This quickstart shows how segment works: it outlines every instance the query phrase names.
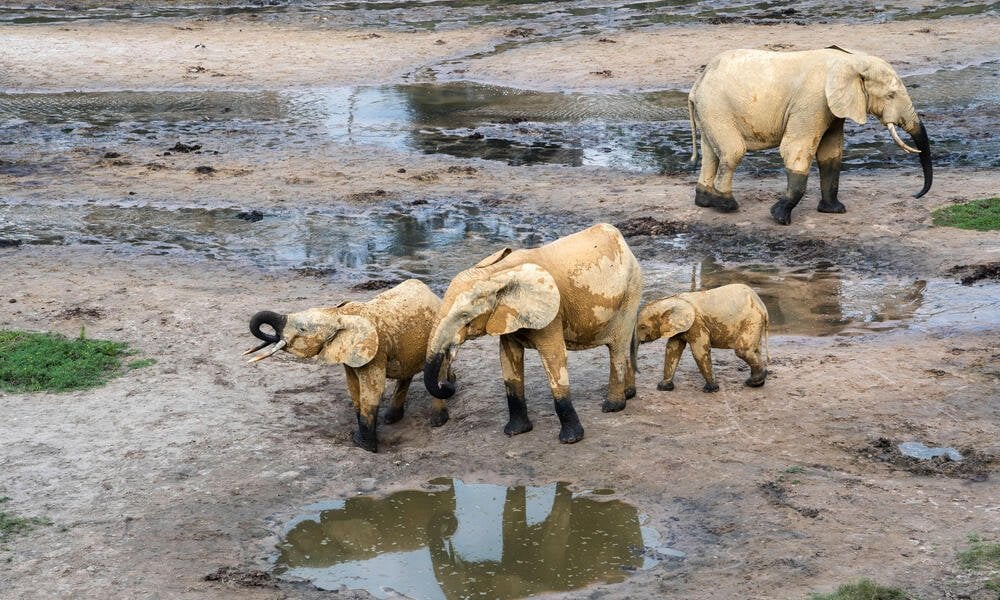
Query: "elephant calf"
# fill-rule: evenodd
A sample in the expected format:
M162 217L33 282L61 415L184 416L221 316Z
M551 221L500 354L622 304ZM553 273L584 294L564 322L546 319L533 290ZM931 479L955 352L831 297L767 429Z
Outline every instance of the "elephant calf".
M711 361L711 347L734 349L736 354L751 367L751 377L744 382L751 387L763 386L767 373L761 350L761 341L767 336L768 314L766 307L757 294L748 285L732 284L705 291L685 293L648 303L639 311L638 330L640 344L668 337L664 363L663 379L657 386L660 391L674 390L673 377L685 345L690 344L693 357L706 382L703 391L714 392L719 389L714 376Z
M251 362L262 360L282 349L298 357L308 358L316 356L325 363L344 363L348 389L356 411L358 427L353 439L356 445L372 452L377 452L376 424L379 405L388 377L397 381L384 421L392 424L403 417L406 394L413 376L423 370L428 338L441 301L424 283L412 278L366 302L346 301L334 307L310 309L285 315L269 311L258 312L250 319L250 332L265 343L243 354L249 354L274 344L266 353L253 358ZM440 425L448 419L443 400L434 400L431 425ZM273 335L261 330L263 324L274 329Z

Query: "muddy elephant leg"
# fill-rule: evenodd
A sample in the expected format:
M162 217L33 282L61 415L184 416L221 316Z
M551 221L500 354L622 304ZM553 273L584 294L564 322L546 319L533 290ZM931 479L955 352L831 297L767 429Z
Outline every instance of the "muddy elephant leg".
M705 333L700 333L693 335L689 334L687 340L691 347L691 352L698 367L706 382L703 388L703 392L715 392L719 389L714 376L711 360L711 349L709 336Z
M677 368L683 351L686 345L686 341L682 338L676 336L669 339L666 346L663 371L663 378L656 388L661 391L670 391L674 390L673 378Z
M616 412L625 408L627 400L626 393L626 381L631 370L630 356L631 344L631 338L625 343L609 344L610 364L610 372L607 397L602 404L602 412Z
M555 320L556 328L551 324L544 329L538 331L541 335L536 340L535 346L539 353L553 395L555 410L561 425L559 440L563 443L575 443L584 437L584 431L570 398L570 391L567 364L567 353L565 344L562 334L562 325Z
M390 402L388 410L384 413L383 422L386 424L391 424L400 421L404 415L406 396L413 377L397 380Z
M722 162L723 158L716 151L703 131L702 136L702 166L698 185L696 186L695 205L702 207L713 208L725 212L731 212L738 209L738 205L732 196L731 187L732 175L731 171L726 175L727 165ZM736 158L737 165L742 156Z
M524 346L509 335L501 335L500 340L500 359L509 413L509 420L504 429L504 433L509 436L527 432L532 430L533 426L528 416L524 391Z
M782 142L780 153L784 160L787 179L786 190L782 198L771 207L770 211L772 216L779 224L788 225L791 221L790 216L792 211L802 198L805 192L809 168L815 155L815 148L805 146L802 142Z
M373 452L377 452L377 440L376 433L378 408L385 385L385 370L377 365L370 364L358 369L346 367L348 386L357 411L357 421L358 427L354 435L354 442L358 447ZM355 400L355 391L357 395Z
M751 370L751 375L745 382L746 385L752 387L759 387L764 385L767 374L762 355L760 341L758 338L757 343L749 347L736 348L734 353L748 364Z
M843 149L843 137L844 119L837 119L824 134L817 150L817 160L820 176L821 200L817 207L818 212L833 213L846 213L846 208L838 199L839 179Z

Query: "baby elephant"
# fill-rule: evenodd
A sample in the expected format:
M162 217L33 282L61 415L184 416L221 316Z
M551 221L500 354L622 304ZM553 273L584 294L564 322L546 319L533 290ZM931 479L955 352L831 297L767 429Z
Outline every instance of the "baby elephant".
M397 381L384 421L391 424L402 418L406 394L413 376L423 370L428 337L442 301L423 283L412 278L366 302L344 302L334 307L309 309L285 315L269 311L258 312L250 319L250 333L265 342L243 354L249 354L274 344L266 353L253 358L250 362L262 360L282 349L296 356L306 358L318 356L321 361L332 364L344 363L348 389L356 411L358 427L353 439L356 445L372 452L377 452L376 423L379 405L388 377ZM447 421L447 412L444 401L434 399L431 425L440 425ZM274 330L273 334L261 330L261 325L268 325Z
M639 310L638 333L640 344L668 337L664 362L663 379L657 386L658 390L669 391L674 389L673 378L685 345L690 343L692 353L698 367L706 382L703 391L714 392L719 389L713 373L711 361L711 348L730 348L751 367L751 377L744 383L754 388L764 384L767 373L761 350L762 337L766 339L768 323L768 311L758 295L748 285L732 284L704 291L685 293L651 302Z

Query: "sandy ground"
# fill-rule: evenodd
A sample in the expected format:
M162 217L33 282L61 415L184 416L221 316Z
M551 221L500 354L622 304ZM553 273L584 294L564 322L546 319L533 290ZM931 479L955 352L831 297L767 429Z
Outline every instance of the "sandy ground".
M161 257L122 255L94 246L0 248L0 327L87 334L126 341L158 362L90 392L1 396L0 492L12 498L4 510L49 517L55 524L0 546L0 596L15 598L301 598L323 595L304 584L273 582L260 588L203 579L221 567L265 570L281 524L315 501L414 487L438 475L507 485L568 481L581 488L611 487L646 514L668 543L688 555L615 583L557 596L567 598L799 598L863 576L911 590L922 598L989 598L981 576L960 571L955 558L970 533L1000 540L1000 502L996 485L1000 432L1000 341L997 323L959 330L917 329L824 338L772 336L771 378L761 389L743 388L739 361L728 352L715 353L722 392L705 396L689 355L682 361L676 392L657 392L663 342L642 347L637 397L621 413L600 413L607 363L601 349L571 354L571 382L587 438L571 446L557 444L557 423L536 356L527 359L533 432L509 439L500 432L507 417L493 338L466 343L456 365L461 382L447 426L429 428L429 395L414 384L405 420L379 429L381 452L375 456L352 447L353 415L341 370L277 357L255 368L245 365L239 353L254 343L245 329L248 316L262 307L289 311L368 295L317 278ZM645 176L555 167L518 168L476 161L332 147L304 158L281 149L250 159L219 158L211 178L192 172L203 156L157 157L162 148L136 143L120 165L100 159L101 152L42 151L28 159L61 167L25 177L2 176L0 192L11 203L119 202L133 196L161 206L227 205L261 207L368 199L365 193L384 188L391 197L466 194L614 223L636 215L725 227L749 234L883 250L898 265L926 277L951 277L951 267L1000 261L997 235L933 228L928 217L933 207L997 193L997 175L988 171L938 172L933 191L919 202L908 198L920 185L918 169L844 176L840 189L849 213L827 216L809 210L818 196L815 180L789 228L772 224L766 213L783 181L737 178L743 210L731 216L702 211L692 204L694 175ZM418 34L267 25L234 19L161 23L10 26L0 29L0 85L4 90L233 89L394 81L503 41L503 31L474 29ZM689 27L620 33L612 43L583 38L549 46L533 45L461 65L468 77L513 85L554 89L680 87L712 53L727 46L836 44L875 51L912 69L982 60L997 19L979 18L877 26ZM880 438L957 446L970 456L964 466L944 465L927 473L885 450ZM599 82L587 74L605 68L614 76ZM448 172L453 165L473 165L473 171ZM368 597L342 590L338 598Z

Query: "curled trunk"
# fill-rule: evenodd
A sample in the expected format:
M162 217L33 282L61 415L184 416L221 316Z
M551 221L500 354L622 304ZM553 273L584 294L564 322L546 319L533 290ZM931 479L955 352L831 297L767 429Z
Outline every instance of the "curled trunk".
M447 351L443 351L432 354L425 363L424 373L423 377L425 386L429 393L436 398L443 399L447 399L454 395L455 387L453 383L447 380L447 377L442 378L440 374L448 372L449 360Z
M258 338L269 344L278 343L281 339L281 333L285 326L288 316L271 311L260 311L252 316L250 323L250 330L253 335ZM274 330L274 334L270 334L261 330L261 325L268 325Z
M929 140L924 126L922 122L918 121L916 127L912 130L907 132L912 136L915 146L920 152L920 160L924 178L924 183L922 189L913 196L918 199L928 192L931 187L933 179L933 174Z

